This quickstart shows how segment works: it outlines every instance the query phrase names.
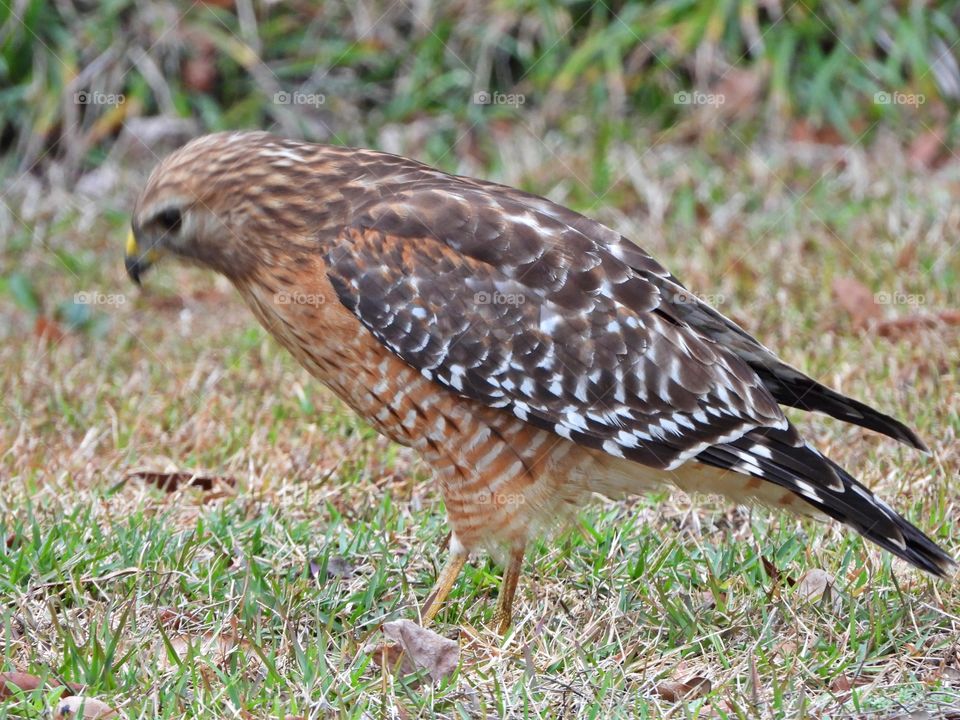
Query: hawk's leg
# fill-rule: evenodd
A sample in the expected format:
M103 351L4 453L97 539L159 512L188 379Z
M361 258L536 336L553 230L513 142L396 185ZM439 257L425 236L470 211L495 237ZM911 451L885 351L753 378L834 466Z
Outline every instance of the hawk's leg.
M421 616L423 624L429 623L436 615L449 594L460 573L462 568L469 556L468 552L455 536L451 534L449 554L446 561L436 581L421 610Z
M505 570L494 616L494 626L501 635L506 634L512 622L512 612L513 602L523 565L525 545L519 545L511 550L507 566Z

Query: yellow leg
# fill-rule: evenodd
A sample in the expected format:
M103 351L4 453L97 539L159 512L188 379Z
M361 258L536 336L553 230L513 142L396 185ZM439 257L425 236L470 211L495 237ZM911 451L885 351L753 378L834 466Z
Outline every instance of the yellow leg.
M512 550L504 575L498 599L494 617L494 624L500 634L505 635L510 626L512 621L512 612L513 602L523 564L525 547L521 546Z
M468 558L469 553L452 534L450 541L450 548L447 560L421 610L421 620L424 625L428 624L436 615L449 594L461 571L463 566Z

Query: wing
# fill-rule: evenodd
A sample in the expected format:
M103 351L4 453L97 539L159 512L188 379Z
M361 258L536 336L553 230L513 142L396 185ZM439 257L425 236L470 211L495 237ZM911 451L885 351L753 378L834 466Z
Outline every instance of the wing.
M739 326L686 290L681 282L640 247L601 224L543 198L500 185L469 179L472 184L497 192L508 193L530 207L561 222L599 243L613 255L657 287L661 294L661 311L690 326L701 335L717 342L746 362L756 373L778 403L807 411L818 411L840 420L879 432L917 449L927 451L927 447L914 431L896 419L865 404L831 389L784 362Z
M789 427L775 400L747 363L664 311L662 294L656 285L579 230L508 196L450 182L419 186L366 208L327 252L328 275L340 300L380 342L431 380L463 396L513 413L519 418L578 443L655 467L672 469L711 446L736 440L753 429Z

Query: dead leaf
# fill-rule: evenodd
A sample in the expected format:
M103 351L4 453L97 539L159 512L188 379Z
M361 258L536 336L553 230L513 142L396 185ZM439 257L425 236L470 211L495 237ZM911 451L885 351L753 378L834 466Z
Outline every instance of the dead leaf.
M185 486L196 487L204 491L210 491L220 484L232 487L236 486L236 481L233 477L215 476L201 476L185 472L164 473L156 472L137 471L127 475L126 479L138 479L149 484L154 485L164 492L172 493Z
M900 252L897 257L895 264L896 268L900 270L905 270L913 268L916 263L918 244L917 242L909 242Z
M459 663L459 643L444 637L409 620L400 620L385 623L382 627L385 636L396 644L390 645L381 645L374 650L373 659L380 664L394 669L399 664L400 671L405 675L424 669L435 682L453 673Z
M177 631L181 629L186 623L196 623L200 620L194 613L184 613L181 609L166 607L160 607L157 612L157 621L166 628L170 630Z
M834 279L832 287L833 294L841 308L850 316L853 326L858 329L864 328L872 322L881 320L881 308L877 303L873 293L864 285L854 278L842 277Z
M788 639L779 642L774 645L772 652L772 656L778 656L782 659L790 658L795 655L797 648L797 643L793 640Z
M240 644L231 634L223 634L206 633L202 635L192 635L184 634L174 635L169 638L170 644L176 653L178 658L181 662L189 656L193 649L195 656L211 658L219 666L224 666L231 654ZM164 653L164 661L169 665L167 661Z
M188 58L183 64L182 75L184 85L192 91L202 93L211 92L217 80L217 71L214 56L206 52L200 52L197 56Z
M787 586L791 587L796 584L796 580L791 576L782 572L773 562L765 556L761 556L761 561L764 569L775 585L783 581Z
M408 675L414 673L417 669L413 661L407 658L402 648L395 644L382 643L369 650L373 660L382 668L391 672L397 672L402 675Z
M692 596L695 601L695 605L698 609L705 610L713 609L717 607L717 595L719 595L721 599L725 599L726 593L722 592L722 591L716 594L712 591L701 591L696 593Z
M949 151L944 142L945 138L945 131L941 128L927 130L916 137L910 145L907 154L909 163L914 169L923 170L934 168L941 164L943 159Z
M845 674L842 674L835 678L829 685L830 691L837 693L844 693L848 692L852 689L853 684Z
M841 674L835 678L829 685L829 689L838 696L844 702L850 698L852 689L858 687L870 684L873 680L869 677L859 675L851 679L845 674Z
M829 592L833 585L835 580L834 576L822 569L815 568L808 571L802 576L796 587L795 593L801 598L809 602L816 602L822 597Z
M0 674L0 699L14 696L15 692L12 688L17 688L25 693L33 691L44 683L40 677L31 674L20 672L4 672Z
M56 320L40 315L35 318L34 331L35 335L48 341L56 343L63 339L65 333L59 323Z
M939 676L946 681L955 684L960 683L960 669L950 666L945 666Z
M780 578L780 572L776 565L765 556L761 556L761 562L766 573L776 585Z
M60 699L57 703L56 710L53 716L55 720L75 720L79 718L106 718L116 716L116 711L105 703L95 698L80 696L70 696Z
M933 329L945 326L960 326L960 310L946 310L932 314L917 314L886 320L877 324L876 331L879 336L890 338L897 338L921 329Z
M656 691L660 697L669 702L676 702L682 700L691 700L702 697L710 692L712 688L711 680L701 676L694 676L682 682L672 681L665 681L657 684Z
M711 92L724 98L723 104L719 107L727 117L745 117L754 112L758 100L761 93L766 86L765 79L762 73L755 70L732 69L725 73L721 81L712 88Z
M44 679L38 676L23 672L12 671L8 672L0 672L0 699L11 697L15 694L14 687L25 693L31 692L42 686L54 688L64 686L61 682L53 678ZM71 692L80 692L84 689L82 685L71 683L67 685Z
M354 573L357 567L348 560L342 556L334 555L327 558L326 569L326 577L319 578L321 582L325 581L328 577L343 578L350 578ZM310 576L317 579L323 567L323 563L319 560L311 560L309 566Z
M791 125L790 130L791 139L796 142L812 143L836 146L846 144L845 140L841 133L834 127L830 125L817 126L809 120L798 120Z

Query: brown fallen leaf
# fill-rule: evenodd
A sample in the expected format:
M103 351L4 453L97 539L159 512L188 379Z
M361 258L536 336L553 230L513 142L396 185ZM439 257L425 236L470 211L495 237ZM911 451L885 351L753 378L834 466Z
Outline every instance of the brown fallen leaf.
M166 607L160 607L157 612L157 621L166 628L174 631L178 631L187 623L197 623L199 620L198 616L192 613L184 613L181 609Z
M95 698L80 696L70 696L58 700L53 720L77 720L77 718L107 718L117 716L116 711L105 703Z
M849 316L854 327L861 330L873 322L881 320L881 307L877 303L873 293L859 281L853 278L841 277L834 280L832 286L833 295L841 307Z
M0 699L11 697L15 695L16 689L25 692L32 692L43 684L43 680L39 677L31 674L20 672L4 672L0 674Z
M0 699L14 696L17 689L25 693L31 692L42 686L54 688L64 686L61 682L53 678L44 679L38 676L29 673L14 671L0 673ZM67 685L71 692L77 693L83 691L83 685L71 683Z
M960 683L960 669L950 666L945 666L939 674L939 678L947 682L955 685Z
M656 685L656 692L661 698L669 702L677 702L683 700L691 700L702 697L710 692L712 688L711 680L701 676L694 676L682 682L674 681L665 681Z
M791 139L796 142L830 145L836 146L845 144L846 142L842 134L832 125L826 125L818 126L808 120L798 120L791 125L789 130Z
M718 108L727 118L744 117L752 113L764 88L767 86L762 73L755 70L744 70L732 69L723 74L722 80L712 88L711 92L724 98L723 103Z
M126 479L138 479L149 484L154 485L163 491L170 493L174 492L183 487L189 486L198 488L205 491L212 491L219 483L233 488L236 484L235 478L220 476L201 476L185 472L162 473L158 472L137 471L127 475Z
M883 321L877 324L876 331L879 336L890 338L896 338L921 329L933 329L946 326L960 326L960 310L946 310L931 314L915 314Z
M63 339L65 334L62 327L56 320L40 315L36 317L34 328L34 332L36 336L52 342L56 343Z
M459 660L459 643L444 637L409 620L400 620L384 623L382 627L385 636L395 644L380 645L373 650L373 659L382 666L393 669L399 666L401 673L408 674L422 670L426 670L432 680L437 681L451 675L457 667Z
M332 555L327 560L325 577L319 578L321 581L325 581L328 577L341 578L350 578L356 570L356 566L344 557L336 555ZM312 578L318 578L323 568L323 563L319 560L311 560L309 564L309 572Z
M773 562L769 560L766 556L761 556L761 561L766 573L776 585L780 578L780 571Z
M916 170L923 170L935 168L942 164L945 158L949 158L950 150L945 143L946 133L943 128L928 129L928 130L918 135L910 145L907 153L909 164Z
M377 664L382 668L391 672L396 672L402 675L408 675L414 673L417 669L413 661L407 658L403 650L400 646L395 644L382 643L369 649L369 653Z
M841 674L832 680L829 685L829 689L839 697L844 702L850 698L852 689L858 687L870 684L871 678L863 676L856 676L852 679L845 674Z
M829 685L830 691L837 693L845 693L850 691L854 685L845 674L841 674L832 681Z
M796 641L790 639L786 639L775 644L771 654L773 656L778 656L782 659L789 658L795 655L797 649L797 645Z
M764 569L775 585L782 582L791 587L796 584L796 580L788 574L784 573L769 559L765 556L761 556L761 561Z
M916 263L918 244L917 242L909 242L900 252L897 257L895 264L896 268L900 270L905 270L913 268Z
M809 602L816 602L826 595L833 586L835 579L833 575L822 569L815 568L806 572L800 579L796 587L795 592L799 597Z
M220 634L206 633L202 635L177 634L169 637L170 645L176 653L177 657L181 662L190 656L192 650L197 657L204 657L211 658L217 666L224 667L229 657L241 644L230 634ZM176 664L164 654L162 662L167 666L171 667Z
M182 78L185 86L194 92L208 92L213 88L217 78L217 71L215 63L215 57L206 52L201 52L198 56L189 58L184 63L182 69Z

